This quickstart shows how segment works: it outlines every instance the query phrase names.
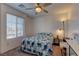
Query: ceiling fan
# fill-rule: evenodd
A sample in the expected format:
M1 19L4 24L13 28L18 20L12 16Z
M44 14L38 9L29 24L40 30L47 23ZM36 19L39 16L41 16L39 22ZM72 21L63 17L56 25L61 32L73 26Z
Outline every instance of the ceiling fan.
M48 13L48 11L44 8L47 6L52 4L50 3L46 3L42 5L39 3L35 3L35 7L31 8L25 8L25 10L35 10L36 15L37 14L43 11L43 12ZM19 7L24 8L22 7L26 7L22 4L20 4Z

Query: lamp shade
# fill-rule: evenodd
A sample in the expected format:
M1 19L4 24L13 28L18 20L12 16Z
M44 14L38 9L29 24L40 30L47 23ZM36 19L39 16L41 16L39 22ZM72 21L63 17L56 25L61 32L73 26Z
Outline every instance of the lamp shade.
M60 37L59 38L59 39L63 39L64 37L64 30L63 29L60 29L56 30L56 36Z

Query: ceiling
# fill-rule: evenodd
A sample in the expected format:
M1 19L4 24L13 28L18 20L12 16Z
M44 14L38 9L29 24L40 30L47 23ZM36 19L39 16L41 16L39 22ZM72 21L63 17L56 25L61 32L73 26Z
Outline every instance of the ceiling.
M48 15L54 16L58 16L54 14L61 13L62 13L62 10L64 13L64 10L67 10L71 8L74 4L61 3L52 3L52 4L45 7L46 10L48 10L48 13L43 12L36 15L35 12L35 10L25 10L26 7L27 8L31 8L35 7L35 3L23 3L25 7L25 8L20 8L18 5L22 3L7 3L8 6L9 4L9 6L18 10L24 13L33 18L37 17L38 16L44 16L50 14ZM45 3L41 3L41 5L47 4Z
M35 7L35 3L22 3L25 7L23 8L19 7L19 6L21 3L7 3L8 6L9 4L9 6L18 10L22 12L27 14L28 16L33 17L33 18L37 16L47 14L43 12L40 14L40 13L36 15L35 12L35 10L34 9L32 10L25 10L25 8L33 8ZM47 7L51 6L49 5L50 6L46 6L45 9L48 10ZM42 6L44 3L41 3ZM51 3L51 5L52 5L52 4Z

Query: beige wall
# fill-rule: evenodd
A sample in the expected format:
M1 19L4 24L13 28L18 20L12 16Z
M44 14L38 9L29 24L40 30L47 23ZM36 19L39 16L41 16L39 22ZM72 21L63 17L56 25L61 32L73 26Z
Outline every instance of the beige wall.
M1 11L0 15L1 13L0 24L0 31L1 29L0 34L0 38L1 36L0 41L0 49L1 51L0 52L3 53L9 50L19 46L21 43L21 41L23 37L20 37L12 39L7 40L6 37L6 13L10 13L15 15L24 17L25 19L25 25L24 30L25 28L24 36L28 35L31 31L28 29L32 28L30 26L30 18L26 15L25 14L18 11L4 4L1 4L1 10L0 11Z
M74 3L72 4L68 5L70 6L59 8L63 13L63 10L67 10L69 15L66 17L68 17L66 22L65 20L65 30L66 32L64 33L68 34L66 35L70 37L74 35L71 34L75 33L79 33L79 3L75 4ZM62 26L62 25L61 24L61 26Z
M56 31L56 29L61 28L62 27L62 23L60 22L60 18L59 18L60 16L62 17L64 15L64 12L66 14L66 18L67 20L65 21L65 33L66 35L69 35L75 32L75 33L79 33L79 4L59 4L60 5L56 4L56 5L54 5L53 7L51 7L49 12L50 14L47 15L39 16L39 17L34 18L33 24L34 24L34 33L37 33L37 32L51 32L54 33ZM66 14L67 13L67 14ZM50 15L51 14L51 15Z
M54 33L56 30L57 29L60 27L60 23L52 16L48 15L47 16L43 16L35 18L33 22L35 23L33 23L34 25L34 33L43 32L50 32Z
M1 21L1 3L0 5L0 23ZM1 34L0 35L0 53L1 51ZM0 29L0 33L1 33L1 29ZM1 25L1 22L0 24ZM0 27L1 28L1 26Z

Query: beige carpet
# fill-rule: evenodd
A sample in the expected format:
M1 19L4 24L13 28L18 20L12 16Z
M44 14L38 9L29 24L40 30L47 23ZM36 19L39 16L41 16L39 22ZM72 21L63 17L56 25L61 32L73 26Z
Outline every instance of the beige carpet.
M13 49L5 53L1 54L0 55L1 56L35 56L35 55L27 53L20 51L20 49L18 48L14 49Z

